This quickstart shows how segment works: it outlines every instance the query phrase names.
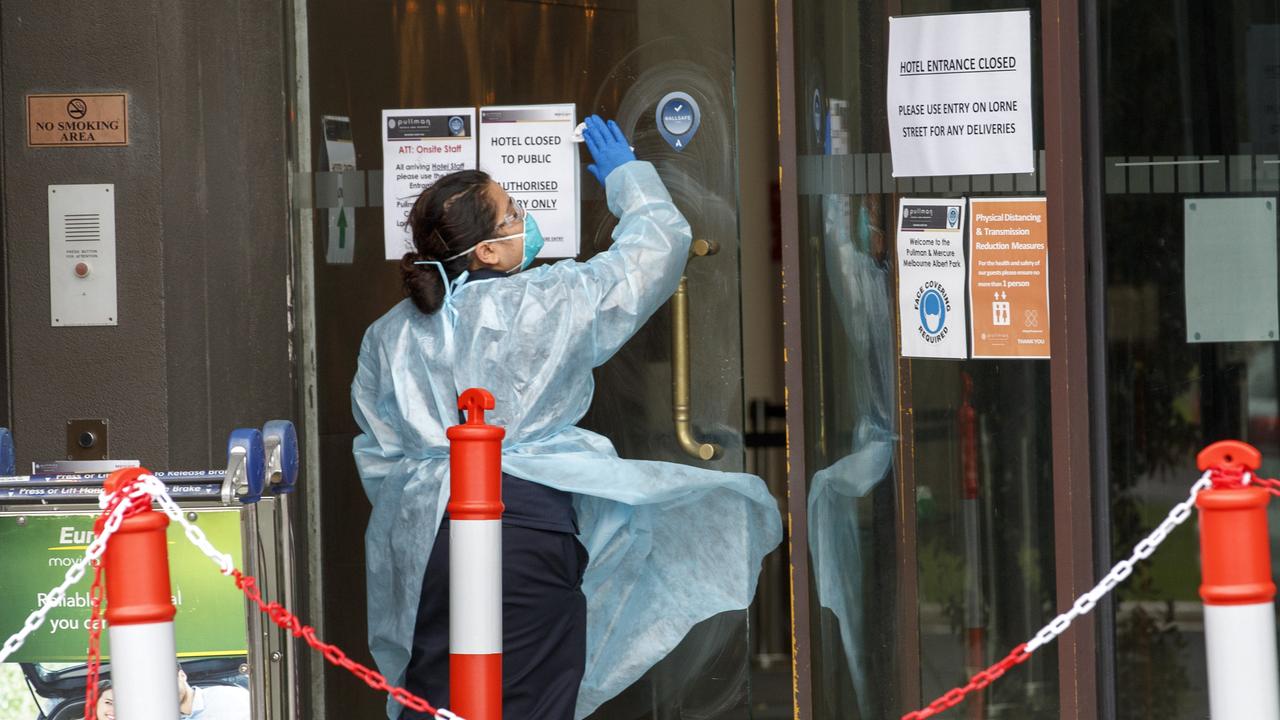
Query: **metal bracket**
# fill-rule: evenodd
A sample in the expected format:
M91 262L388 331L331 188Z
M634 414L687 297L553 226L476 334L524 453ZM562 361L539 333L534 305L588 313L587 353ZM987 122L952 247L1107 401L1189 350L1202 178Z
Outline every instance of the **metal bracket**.
M109 420L102 418L66 420L66 460L104 460L109 458Z

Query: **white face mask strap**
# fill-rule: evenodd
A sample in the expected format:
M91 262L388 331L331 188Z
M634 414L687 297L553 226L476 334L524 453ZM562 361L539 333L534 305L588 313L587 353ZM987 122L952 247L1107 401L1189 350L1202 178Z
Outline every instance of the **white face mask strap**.
M449 262L467 255L475 251L475 250L481 243L477 243L477 244L466 250L444 259L442 262Z
M481 245L510 240L522 237L526 234L522 232L517 234L488 239L478 242L470 248L445 259L441 262L448 262L467 255L475 251Z

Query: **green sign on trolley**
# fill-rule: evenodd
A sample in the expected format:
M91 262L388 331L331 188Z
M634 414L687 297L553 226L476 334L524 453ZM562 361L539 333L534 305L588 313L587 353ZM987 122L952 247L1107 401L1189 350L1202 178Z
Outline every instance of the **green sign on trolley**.
M29 515L0 517L0 557L4 565L0 577L0 637L18 631L29 614L43 603L48 592L61 583L69 567L82 556L93 537L94 514ZM247 636L244 598L230 577L221 575L216 566L185 537L181 527L173 523L168 526L169 556L173 600L177 610L174 627L179 658L238 656L247 654ZM8 662L59 663L86 661L93 573L90 568L83 579L71 588L59 606L51 610L43 626L28 637L22 648L9 658ZM196 511L196 522L217 549L231 555L237 568L242 565L240 513L234 508ZM105 631L102 636L104 657L110 654Z

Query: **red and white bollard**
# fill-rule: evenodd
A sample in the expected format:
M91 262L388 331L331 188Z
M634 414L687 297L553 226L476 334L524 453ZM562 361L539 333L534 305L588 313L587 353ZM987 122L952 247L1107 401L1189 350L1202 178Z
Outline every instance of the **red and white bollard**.
M1253 720L1280 720L1274 599L1277 590L1271 576L1267 506L1271 494L1264 488L1240 484L1244 473L1255 473L1261 466L1261 454L1250 445L1236 441L1222 441L1207 447L1197 458L1201 471L1212 471L1213 486L1197 494L1200 519L1202 582L1200 593L1203 600L1211 716L1215 720L1246 718Z
M104 554L104 568L107 604L106 617L110 642L111 679L113 684L115 716L120 720L177 720L179 715L176 648L174 630L175 607L172 602L166 530L170 520L165 514L151 510L149 501L145 510L124 519L119 529L111 536ZM104 484L109 493L148 471L141 468L130 468L114 472Z
M472 388L461 394L458 407L466 412L466 423L449 429L451 481L448 509L450 520L450 705L453 712L470 720L502 720L502 544L501 457L504 429L484 424L484 411L493 409L496 401L488 391Z

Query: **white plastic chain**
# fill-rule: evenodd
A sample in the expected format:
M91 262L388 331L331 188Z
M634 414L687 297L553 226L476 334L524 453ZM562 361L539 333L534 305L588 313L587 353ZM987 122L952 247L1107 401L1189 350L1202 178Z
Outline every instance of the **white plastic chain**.
M179 507L168 494L162 482L152 475L141 476L131 490L128 501L120 503L108 518L101 533L88 546L84 556L69 567L62 583L49 592L41 606L30 614L19 631L7 639L0 651L0 663L4 662L25 643L27 637L42 626L51 610L60 605L70 588L82 580L88 568L103 555L110 537L119 529L125 515L134 504L148 497L153 498L169 518L182 526L188 539L210 558L224 575L230 575L234 568L231 556L220 552L213 547L201 529L188 521ZM99 505L103 510L114 500L114 494L100 496Z
M230 576L235 569L233 560L231 556L216 549L209 541L203 530L187 519L183 511L169 495L164 484L153 475L145 475L140 478L140 482L166 515L173 521L181 525L188 540L210 559L224 576Z
M1190 517L1198 493L1211 487L1210 473L1206 472L1191 488L1188 498L1174 507L1160 524L1145 538L1137 544L1129 558L1119 561L1095 587L1078 598L1069 610L1059 615L1041 630L1027 643L1026 650L1028 654L1052 641L1069 627L1075 619L1090 612L1102 598L1130 576L1137 562L1149 558L1172 531Z
M88 545L84 557L75 562L68 570L62 583L50 591L41 606L30 614L19 631L6 640L0 651L0 664L23 646L27 637L42 626L49 612L60 604L71 587L82 580L88 567L104 554L109 539L120 527L126 514L134 504L148 498L155 501L170 520L176 522L183 528L186 538L210 559L225 577L233 574L235 567L231 556L216 549L209 541L203 530L188 520L183 511L168 493L164 484L153 475L142 475L132 487L127 500L119 504L108 518L101 533ZM435 716L449 720L464 720L447 709L438 708ZM115 498L115 493L100 495L99 506L105 510Z
M126 513L133 503L149 494L149 491L141 486L135 486L129 497L129 501L120 503L108 518L101 533L88 546L84 556L69 567L61 584L54 588L46 595L44 603L29 615L20 630L6 640L0 651L0 663L4 662L15 652L22 647L27 637L42 626L51 610L60 605L69 589L83 578L87 568L101 557L105 551L108 539L119 529ZM110 498L102 497L99 503L104 510L108 505Z

